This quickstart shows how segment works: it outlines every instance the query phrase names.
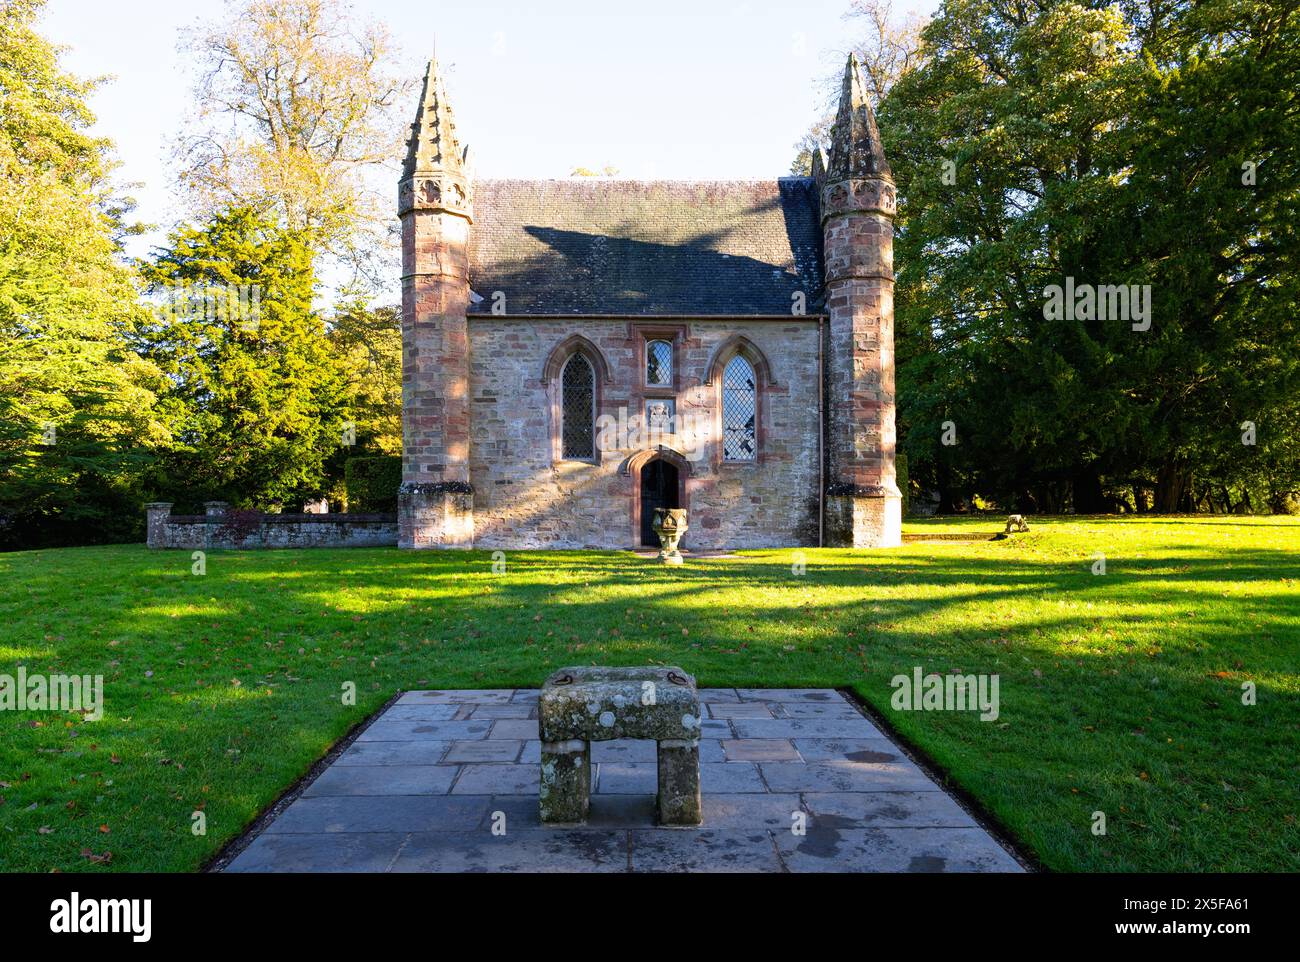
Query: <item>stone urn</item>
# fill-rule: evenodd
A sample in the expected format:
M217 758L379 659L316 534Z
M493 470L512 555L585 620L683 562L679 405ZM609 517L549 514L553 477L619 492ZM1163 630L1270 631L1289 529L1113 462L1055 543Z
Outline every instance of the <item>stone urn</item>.
M660 563L670 565L681 565L685 562L678 549L679 542L688 530L687 513L684 509L656 508L653 522L653 529L661 541Z

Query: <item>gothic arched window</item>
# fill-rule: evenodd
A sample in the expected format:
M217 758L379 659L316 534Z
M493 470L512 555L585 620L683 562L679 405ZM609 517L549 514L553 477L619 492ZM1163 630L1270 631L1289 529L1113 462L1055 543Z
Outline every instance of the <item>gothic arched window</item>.
M757 457L757 385L754 367L741 355L736 355L725 368L722 392L722 416L724 460L734 462L756 461Z
M591 460L595 458L594 433L595 407L595 377L592 365L582 353L575 353L565 365L561 379L562 455L564 459Z
M673 348L670 342L662 340L655 340L647 343L647 366L646 383L650 386L671 386L673 382Z

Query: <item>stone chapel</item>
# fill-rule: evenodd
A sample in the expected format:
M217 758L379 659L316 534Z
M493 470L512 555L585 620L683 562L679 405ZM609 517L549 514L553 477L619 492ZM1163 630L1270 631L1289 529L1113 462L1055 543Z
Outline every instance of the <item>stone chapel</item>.
M410 549L636 548L659 545L650 527L655 507L681 507L690 513L684 548L696 550L816 546L874 548L900 544L901 496L896 484L892 248L896 192L857 62L849 57L828 157L814 157L814 176L748 181L641 181L603 178L470 180L437 61L428 67L401 178L404 481L399 504L400 545Z

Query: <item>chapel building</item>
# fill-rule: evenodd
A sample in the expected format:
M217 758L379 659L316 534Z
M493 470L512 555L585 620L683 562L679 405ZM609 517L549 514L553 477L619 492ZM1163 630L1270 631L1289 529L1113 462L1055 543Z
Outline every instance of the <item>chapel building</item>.
M811 546L888 547L901 543L901 496L896 484L892 253L895 189L857 62L849 58L829 155L814 158L814 176L751 181L641 181L603 178L470 180L437 62L430 62L401 177L404 480L399 505L400 544L405 548L636 548L659 545L650 526L656 506L688 509L685 549L702 550Z

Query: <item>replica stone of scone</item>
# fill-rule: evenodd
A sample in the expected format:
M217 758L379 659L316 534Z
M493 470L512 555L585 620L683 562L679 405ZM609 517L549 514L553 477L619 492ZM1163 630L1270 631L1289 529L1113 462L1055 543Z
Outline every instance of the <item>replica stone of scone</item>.
M589 811L591 779L590 742L623 739L655 740L657 744L658 793L657 806L659 823L670 825L699 825L702 819L699 760L700 708L695 679L678 668L575 668L559 670L546 681L539 699L539 725L542 744L539 797L541 821L549 824L585 822Z
M556 672L546 681L539 700L540 734L542 742L556 742L574 739L601 741L622 739L663 740L694 740L700 737L700 708L695 679L678 668L570 668Z

